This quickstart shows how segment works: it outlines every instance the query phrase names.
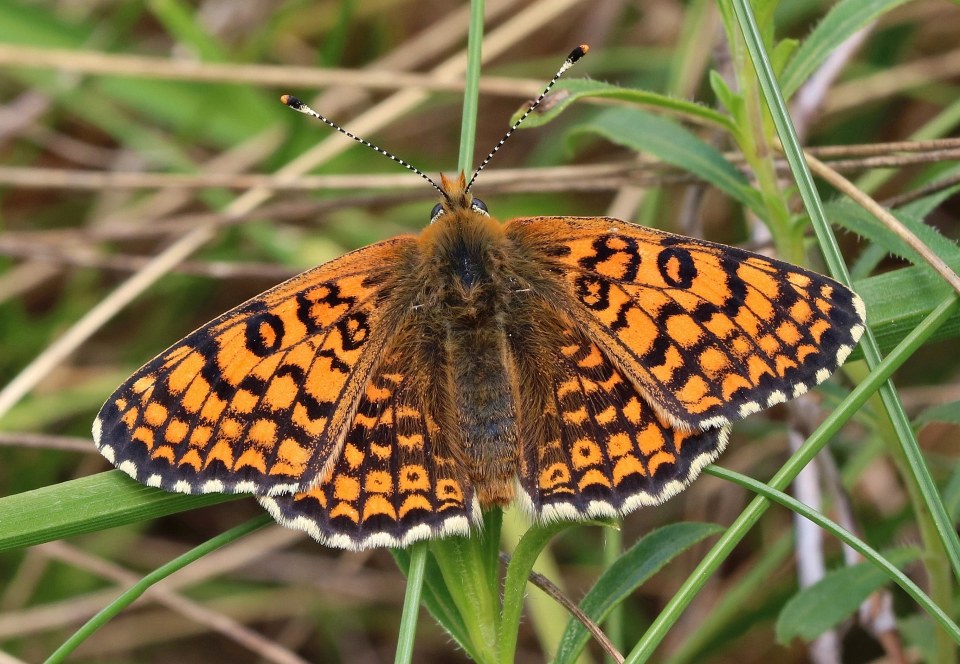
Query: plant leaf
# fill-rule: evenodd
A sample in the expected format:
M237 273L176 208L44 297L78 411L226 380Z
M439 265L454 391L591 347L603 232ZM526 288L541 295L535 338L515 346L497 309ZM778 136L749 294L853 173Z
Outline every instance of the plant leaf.
M853 34L874 19L899 5L904 4L908 0L842 0L833 6L823 19L802 43L781 77L781 88L785 99L789 99L831 53Z
M728 130L732 127L730 119L726 115L701 104L646 90L626 88L605 82L586 79L572 79L559 82L550 98L553 102L548 109L530 115L525 121L524 128L530 128L540 126L552 121L575 101L586 98L601 98L616 99L678 115L688 120L715 125ZM510 121L516 121L526 109L525 105Z
M651 532L639 540L604 572L580 603L581 609L596 622L601 622L613 608L675 557L706 537L722 532L723 528L715 523L681 522L668 525ZM586 628L578 621L571 619L560 643L554 664L574 663L590 637Z
M781 612L776 625L777 640L786 646L796 636L808 642L855 614L861 604L869 595L889 581L888 575L868 561L830 571L820 581L800 591L788 601ZM885 557L894 565L901 566L919 557L919 551L911 548L892 551Z
M675 122L637 109L616 108L600 113L590 121L580 124L567 135L570 139L589 134L598 135L612 142L639 152L651 154L667 163L672 164L701 178L757 212L762 214L763 208L760 196L750 185L746 177L723 157L721 153Z
M237 494L219 494L191 495L172 493L139 484L118 469L0 498L0 551L29 546L144 520L245 497Z
M942 404L925 409L914 419L914 426L918 429L930 423L935 422L954 424L960 425L960 400L948 403Z

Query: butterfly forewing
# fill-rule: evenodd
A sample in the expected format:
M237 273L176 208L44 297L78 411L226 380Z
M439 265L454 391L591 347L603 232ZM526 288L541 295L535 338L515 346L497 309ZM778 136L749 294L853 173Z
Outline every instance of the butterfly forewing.
M94 425L94 435L101 452L120 469L146 484L185 493L223 492L255 492L267 494L305 488L337 453L370 373L395 328L383 300L387 299L404 250L415 240L399 238L361 249L302 274L246 302L199 329L142 367L107 400Z
M261 502L281 524L305 530L319 541L339 547L356 550L376 546L406 546L414 541L451 534L468 534L471 525L480 522L480 512L473 490L450 455L448 432L438 425L427 403L425 377L411 365L409 355L398 347L406 344L402 341L385 352L383 360L368 382L348 431L342 451L334 464L322 477L318 485L297 494L260 498Z
M513 220L508 226L508 235L527 246L536 246L544 261L565 283L568 296L561 304L588 335L641 390L647 402L667 420L686 428L716 428L773 404L793 398L822 382L845 360L863 332L864 307L855 293L826 277L789 264L743 250L666 233L607 218L543 217Z

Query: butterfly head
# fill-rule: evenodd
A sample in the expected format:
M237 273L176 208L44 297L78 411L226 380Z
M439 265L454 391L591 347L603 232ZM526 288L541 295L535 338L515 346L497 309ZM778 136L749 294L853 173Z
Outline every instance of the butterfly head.
M446 214L455 214L466 211L477 213L489 217L487 206L480 200L472 196L468 191L465 175L461 172L456 180L451 179L442 174L440 177L441 181L440 188L442 195L441 199L434 207L431 213L430 224Z

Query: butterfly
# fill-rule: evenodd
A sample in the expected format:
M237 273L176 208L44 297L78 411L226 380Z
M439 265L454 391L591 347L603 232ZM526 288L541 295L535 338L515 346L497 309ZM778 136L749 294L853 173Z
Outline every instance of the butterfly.
M672 234L607 217L527 217L502 223L493 218L462 175L454 180L441 176L439 201L420 235L405 235L359 249L295 277L251 299L188 335L142 367L108 398L93 426L99 452L120 469L144 484L182 493L251 493L283 525L304 530L319 541L338 548L403 547L419 540L469 533L480 525L483 509L517 502L537 521L622 516L641 506L659 504L687 486L726 447L731 423L761 409L797 397L828 378L845 361L864 331L865 309L858 295L830 278L750 251Z

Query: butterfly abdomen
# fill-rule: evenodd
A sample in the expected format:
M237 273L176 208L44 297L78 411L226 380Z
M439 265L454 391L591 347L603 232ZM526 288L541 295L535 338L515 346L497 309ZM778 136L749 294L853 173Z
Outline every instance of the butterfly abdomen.
M468 211L441 219L421 235L422 269L416 278L424 295L423 317L427 320L444 366L449 437L452 455L461 463L483 506L507 505L513 498L518 459L517 425L509 357L506 321L509 317L510 285L504 280L504 263L510 261L500 224L496 220Z

